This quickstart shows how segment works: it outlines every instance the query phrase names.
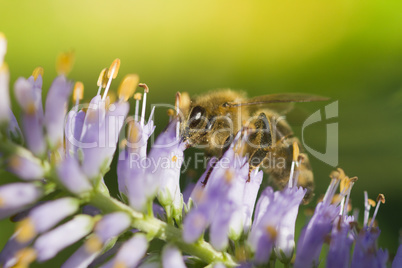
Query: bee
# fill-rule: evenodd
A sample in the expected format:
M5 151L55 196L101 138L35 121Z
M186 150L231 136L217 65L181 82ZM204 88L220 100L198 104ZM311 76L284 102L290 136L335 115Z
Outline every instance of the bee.
M295 137L290 126L280 115L291 109L293 102L306 102L327 100L323 97L312 95L295 93L266 95L248 99L245 93L228 90L215 91L199 96L179 108L184 114L180 131L181 139L187 143L189 147L195 147L204 149L207 156L221 157L229 147L236 133L246 126L248 130L247 140L242 149L243 155L247 155L249 164L249 174L257 168L261 168L270 175L270 178L278 188L282 189L289 181L290 169L293 158L294 144L301 148L301 155L302 160L299 170L298 184L308 189L305 198L305 202L309 201L313 195L314 185L313 175L308 156L304 153L299 139ZM272 165L273 162L282 163ZM208 174L213 170L212 166ZM207 175L204 184L209 176Z

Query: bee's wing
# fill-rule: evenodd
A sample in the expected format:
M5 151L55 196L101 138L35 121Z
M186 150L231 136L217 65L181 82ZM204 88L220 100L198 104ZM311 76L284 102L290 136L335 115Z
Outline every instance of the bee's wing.
M323 101L328 100L328 98L316 95L307 94L299 93L279 93L277 94L273 94L260 96L249 99L245 102L237 103L232 102L226 104L230 107L249 106L264 105L280 103L287 103L304 102Z
M226 103L225 106L229 107L252 106L258 107L259 106L264 106L281 114L285 114L293 109L294 103L299 102L306 102L323 101L328 100L328 98L316 95L299 93L280 93L274 94L260 96L249 99L243 102L234 102Z

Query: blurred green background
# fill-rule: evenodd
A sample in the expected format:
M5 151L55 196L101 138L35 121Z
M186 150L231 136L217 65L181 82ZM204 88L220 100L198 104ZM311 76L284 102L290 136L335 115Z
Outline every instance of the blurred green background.
M149 102L154 103L173 103L175 91L188 91L192 95L218 88L229 88L247 91L249 96L281 92L302 92L324 95L339 101L339 117L330 121L339 123L339 165L351 176L360 177L352 192L353 207L363 209L363 191L367 190L373 200L379 192L385 194L387 201L380 209L378 220L381 230L380 246L389 248L390 252L395 252L398 244L398 232L402 225L401 200L402 180L400 164L402 159L402 15L402 1L296 1L171 1L94 1L8 1L0 0L0 31L5 33L9 42L6 58L10 68L12 85L18 76L29 76L37 65L45 68L44 85L45 92L55 75L55 59L59 52L71 49L76 53L76 65L68 77L84 82L86 100L95 94L98 75L101 69L108 66L116 56L121 59L120 75L112 87L116 88L120 79L127 73L136 72L150 88ZM306 134L306 141L310 147L325 151L326 134L325 121L310 127ZM328 175L333 168L311 156L317 185L316 196L323 194L329 182ZM299 104L297 110L289 115L290 122L294 122L296 133L300 133L300 121L329 102L317 104ZM6 219L0 222L0 248L4 245L14 226ZM157 132L164 128L167 118L162 110L156 113ZM114 176L108 176L108 184L115 185Z

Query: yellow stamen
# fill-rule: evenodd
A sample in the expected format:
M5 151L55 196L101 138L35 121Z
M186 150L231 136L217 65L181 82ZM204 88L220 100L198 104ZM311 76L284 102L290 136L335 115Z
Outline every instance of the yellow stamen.
M112 75L112 77L114 80L117 76L120 66L120 58L119 60L118 58L114 60L111 65L107 73L107 77L110 78Z
M167 112L168 116L170 117L175 115L175 111L172 109L168 109Z
M44 69L41 67L36 67L33 72L32 75L34 78L34 80L35 82L40 74L42 78L44 74Z
M332 199L331 203L334 204L339 203L342 199L344 197L338 194L335 194L333 198Z
M370 199L368 199L368 204L373 207L377 206L376 205L376 202L374 200Z
M17 268L28 268L33 261L35 261L37 254L35 250L31 248L25 248L23 249L18 251L15 256L17 260L17 263L12 267Z
M14 155L12 156L11 156L8 162L8 166L12 169L19 169L21 166L21 160L18 156Z
M293 161L295 161L295 163L298 159L299 153L300 153L298 144L296 143L298 142L293 142Z
M16 240L21 243L25 243L28 242L35 237L37 233L36 232L34 224L30 218L28 217L17 223L17 227L16 225Z
M329 176L330 176L330 178L334 180L338 180L340 175L338 171L332 171Z
M34 115L36 112L36 106L34 102L30 102L27 106L27 107L25 111L28 115Z
M342 179L345 177L346 177L346 175L343 169L339 168L337 170L339 173L339 178Z
M139 134L139 130L138 129L133 121L131 121L127 124L129 124L129 135L128 140L130 143L134 143L138 141Z
M225 178L226 182L231 182L234 176L233 177L233 172L230 170L226 170L225 173Z
M127 268L127 266L124 262L120 261L116 261L113 265L113 268Z
M99 251L102 249L103 245L103 244L99 237L95 235L93 235L85 241L85 247L86 251L90 253L94 253Z
M8 65L4 62L3 61L3 65L0 66L0 74L1 72L4 73L8 72Z
M83 98L84 86L82 82L76 82L73 90L73 101L76 102L78 100L82 100Z
M105 88L107 84L107 80L108 80L107 78L108 68L104 68L100 73L99 78L98 76L97 86L100 87Z
M149 87L144 83L140 83L138 86L142 88L144 88L144 92L147 93L149 92Z
M0 32L0 41L4 40L2 39L6 40L6 38L3 32Z
M68 74L71 70L73 66L75 58L74 53L75 52L69 51L71 52L62 53L58 56L56 66L56 70L59 75L63 75L67 76Z
M121 150L125 148L127 145L127 139L123 139L119 144L119 149L121 149Z
M277 232L275 228L271 226L266 226L266 230L268 234L269 232L269 236L270 235L272 239L275 239L277 235Z
M133 98L136 100L141 100L142 98L142 94L138 92L139 93L135 93Z
M380 202L384 204L385 202L385 196L383 194L379 194L377 198L377 202Z
M116 100L116 93L113 91L109 91L107 95L105 107L108 108L110 105L111 104L115 102Z
M119 87L118 90L119 99L126 101L134 94L135 90L138 85L139 81L139 76L135 74L128 74L130 75L126 75Z
M174 155L172 158L172 161L175 162L176 162L178 158L176 158L178 157Z

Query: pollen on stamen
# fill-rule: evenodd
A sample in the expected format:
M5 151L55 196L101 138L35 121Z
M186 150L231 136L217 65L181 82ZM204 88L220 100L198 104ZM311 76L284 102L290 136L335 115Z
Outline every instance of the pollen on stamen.
M138 129L133 121L131 121L127 124L129 124L128 131L128 140L130 143L134 143L138 141L139 134L139 130Z
M25 248L17 252L15 256L16 256L17 262L13 267L23 268L27 268L31 266L29 265L36 259L37 255L36 251L32 248Z
M293 161L296 161L294 162L298 161L298 159L300 152L299 147L297 143L298 142L293 142Z
M16 240L21 243L24 243L29 241L35 237L36 236L36 232L35 227L31 219L29 217L24 219L17 224L16 231Z
M113 268L127 268L127 266L124 262L120 261L116 261L113 265Z
M172 161L175 162L176 162L178 158L177 157L175 154L172 158Z
M226 182L231 182L234 176L232 171L230 170L226 170L225 173L224 177Z
M100 73L98 78L97 85L98 86L104 88L106 87L107 81L107 74L109 69L108 68L104 68Z
M8 160L8 165L10 168L16 170L14 169L19 169L21 166L21 162L20 158L14 155L15 156L10 157L9 162Z
M276 239L277 233L276 229L272 226L268 226L270 225L266 226L266 228L265 228L267 232L270 236L272 239Z
M36 67L33 72L32 75L34 77L34 81L36 81L39 75L42 77L43 77L44 73L44 69L41 67Z
M142 94L138 92L139 93L135 93L133 97L134 99L139 101L140 100L142 99Z
M0 67L0 73L3 72L3 73L7 73L8 71L8 65L7 64L3 62L3 63Z
M173 109L169 109L167 110L167 114L169 117L173 117L175 115L175 111Z
M127 101L134 93L139 82L139 76L135 74L127 74L121 83L118 89L118 93L119 97L120 100Z
M70 72L72 69L75 59L74 52L70 51L71 52L62 53L58 56L56 64L56 70L58 74L59 75L63 75L67 76Z
M107 73L107 77L110 78L115 79L117 76L120 66L120 58L119 60L118 58L114 60L111 65Z
M377 202L380 202L384 204L385 202L385 196L383 194L379 194L377 198Z
M367 200L367 201L370 206L375 207L376 206L376 202L374 200L370 199Z
M140 83L138 86L142 88L144 88L144 92L147 93L149 93L149 87L144 83Z
M76 102L83 99L84 86L82 82L76 82L74 86L73 93L73 101Z
M103 244L99 237L95 235L93 235L86 241L85 242L85 248L87 252L92 253L96 252L102 249L103 245Z

